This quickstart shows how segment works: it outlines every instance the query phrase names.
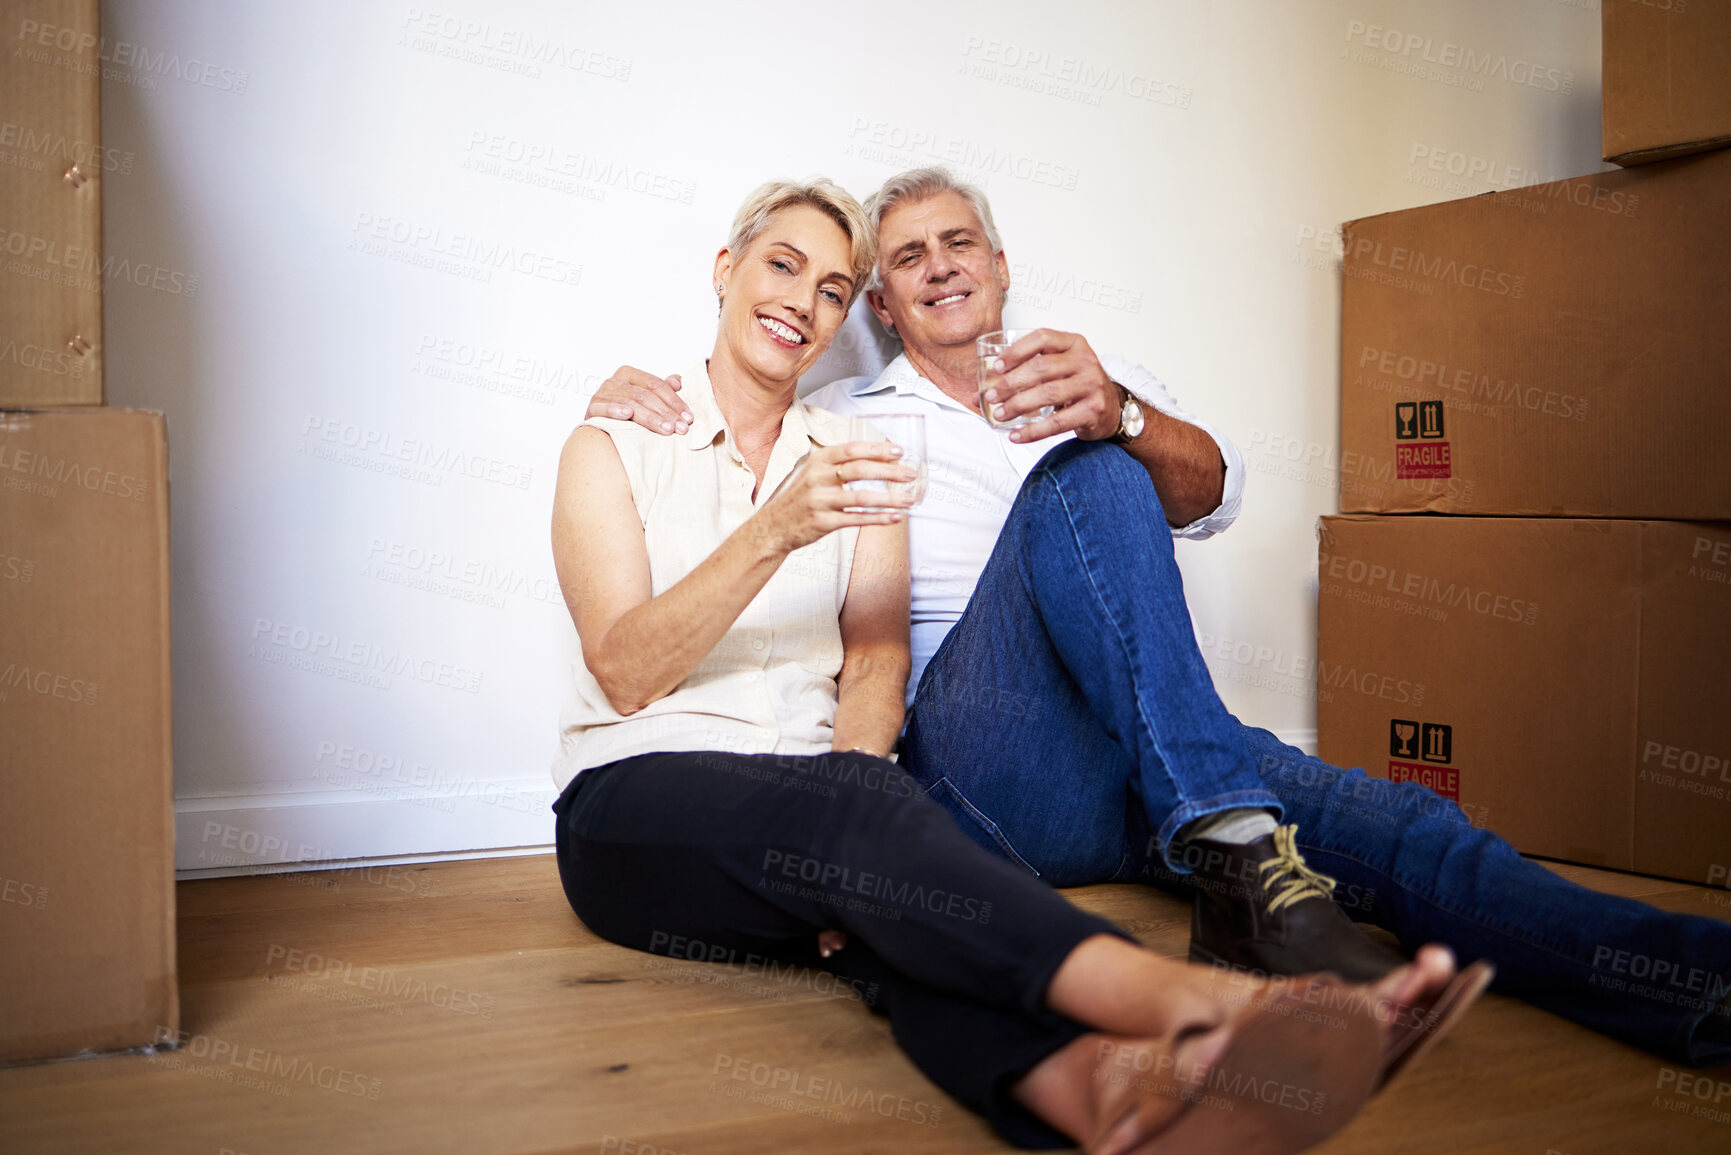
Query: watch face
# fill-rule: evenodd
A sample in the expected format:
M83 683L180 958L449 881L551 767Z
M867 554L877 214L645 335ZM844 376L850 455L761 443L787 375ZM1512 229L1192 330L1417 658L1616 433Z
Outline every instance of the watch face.
M1144 415L1138 403L1133 400L1127 400L1124 405L1121 420L1121 434L1127 439L1133 439L1141 434L1144 423Z

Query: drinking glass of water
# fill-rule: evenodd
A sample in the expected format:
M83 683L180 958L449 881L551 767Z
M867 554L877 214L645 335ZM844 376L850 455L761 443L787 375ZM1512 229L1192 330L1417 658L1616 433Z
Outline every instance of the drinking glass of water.
M1051 415L1055 409L1051 406L1043 406L1036 410L1001 421L992 416L992 404L987 403L984 396L989 387L1004 385L1002 374L994 367L995 361L1019 340L1035 331L1026 329L1008 329L983 334L976 339L980 405L982 414L991 426L1001 431L1007 432L1024 427ZM1006 398L1001 394L997 403L1001 404Z
M915 505L924 499L927 483L927 465L925 419L923 414L890 413L850 417L849 439L859 441L875 441L886 440L903 449L898 462L915 470L917 476L911 481L858 480L846 483L850 489L913 494Z

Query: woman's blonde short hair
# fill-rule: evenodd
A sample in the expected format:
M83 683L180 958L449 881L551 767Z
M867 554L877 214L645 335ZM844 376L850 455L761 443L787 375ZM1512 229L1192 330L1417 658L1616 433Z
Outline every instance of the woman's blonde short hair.
M805 205L821 211L835 221L849 239L854 290L849 302L865 288L876 264L876 234L861 205L841 187L824 177L815 177L803 183L781 180L766 182L748 196L737 212L726 246L738 258L765 229L774 214L791 207Z

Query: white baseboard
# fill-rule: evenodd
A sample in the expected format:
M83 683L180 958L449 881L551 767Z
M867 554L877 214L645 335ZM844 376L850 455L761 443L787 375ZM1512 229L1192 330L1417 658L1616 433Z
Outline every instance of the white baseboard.
M175 870L176 881L300 873L319 871L358 871L373 872L378 869L409 865L482 859L547 855L554 853L554 846L550 843L543 845L492 848L457 852L443 852L338 861L281 863L249 867L243 866Z
M381 797L349 790L182 798L176 800L176 877L185 879L255 873L272 869L303 870L543 852L552 844L554 790L546 776L529 779L488 781L462 796L423 794L397 789Z

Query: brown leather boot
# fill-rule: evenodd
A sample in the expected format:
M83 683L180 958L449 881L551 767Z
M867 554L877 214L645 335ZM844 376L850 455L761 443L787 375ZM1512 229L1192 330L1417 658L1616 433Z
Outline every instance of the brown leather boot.
M1296 826L1288 826L1243 845L1199 841L1186 845L1185 861L1193 864L1195 895L1189 960L1267 975L1333 974L1350 983L1373 983L1404 963L1405 959L1370 939L1351 922L1332 899L1335 881L1314 871L1304 861L1295 844Z

